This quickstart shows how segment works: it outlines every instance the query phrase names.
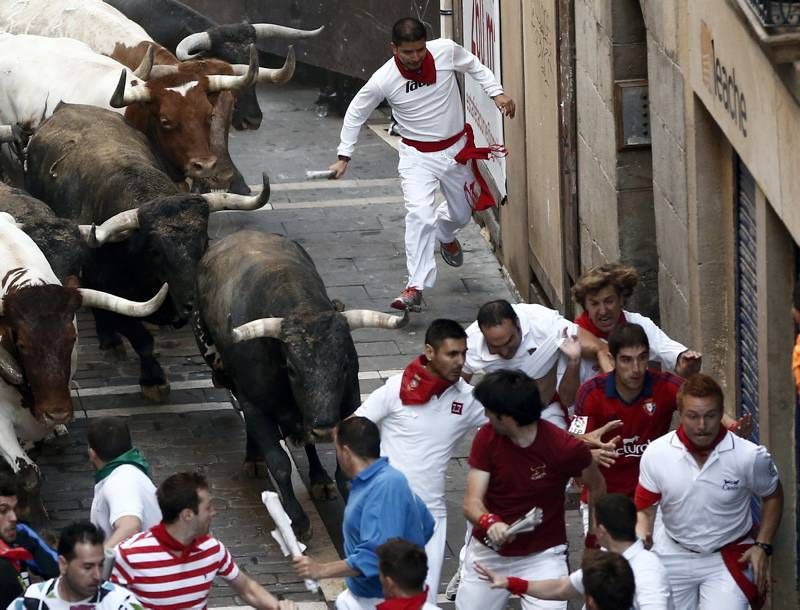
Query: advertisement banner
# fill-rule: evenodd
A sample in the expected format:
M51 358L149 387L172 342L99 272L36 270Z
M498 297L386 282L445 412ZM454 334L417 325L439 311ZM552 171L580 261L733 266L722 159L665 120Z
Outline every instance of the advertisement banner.
M501 82L500 19L500 0L463 0L463 46L478 57L494 74L498 81ZM466 121L473 126L476 146L485 146L489 144L503 144L503 121L501 113L476 81L467 74L465 78L465 103ZM487 179L492 180L499 192L501 198L506 196L506 170L505 159L493 159L482 164L488 171Z

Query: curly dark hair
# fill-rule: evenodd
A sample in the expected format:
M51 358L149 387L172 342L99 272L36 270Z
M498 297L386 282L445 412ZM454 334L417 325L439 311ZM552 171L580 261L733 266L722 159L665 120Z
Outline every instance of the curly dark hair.
M616 262L601 265L591 268L580 277L572 289L573 301L585 308L585 301L588 296L610 285L614 286L619 296L625 299L631 296L639 280L639 275L635 268Z

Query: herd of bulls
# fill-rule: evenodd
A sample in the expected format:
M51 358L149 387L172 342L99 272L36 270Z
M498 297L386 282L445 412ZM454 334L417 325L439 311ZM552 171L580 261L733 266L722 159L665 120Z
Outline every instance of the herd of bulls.
M0 184L0 451L4 464L15 472L24 489L34 493L40 486L39 470L23 449L72 419L69 382L76 365L77 340L76 311L82 305L92 308L100 347L119 357L125 337L139 357L141 393L149 400L164 402L169 394L169 383L154 354L154 340L142 322L179 327L191 320L200 351L212 370L215 384L228 388L245 413L248 459L263 456L299 534L308 534L309 522L292 492L290 460L279 444L284 437L306 445L313 491L331 494L334 486L318 459L313 441L326 438L337 421L353 412L359 403L358 362L350 331L362 327L399 328L407 319L369 310L344 311L342 303L331 301L310 257L299 245L281 236L242 230L209 247L207 226L211 212L268 209L269 182L265 174L262 191L253 196L227 153L228 128L257 129L262 119L254 88L257 82L286 82L295 70L291 46L282 69L260 68L255 42L265 37L301 38L318 35L322 29L304 31L265 23L220 26L174 0L1 0L0 7L0 131L4 184Z

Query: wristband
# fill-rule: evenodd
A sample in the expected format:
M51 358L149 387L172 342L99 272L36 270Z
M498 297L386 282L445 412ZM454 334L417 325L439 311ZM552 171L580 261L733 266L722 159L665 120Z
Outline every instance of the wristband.
M524 579L516 577L508 577L508 583L506 589L512 594L519 596L526 595L528 590L528 581Z
M489 528L496 523L502 522L502 518L498 515L491 513L485 513L478 519L478 526L484 530L488 532Z
M595 534L590 533L585 536L584 547L586 549L600 549L601 547L597 539Z
M348 162L352 159L350 157L343 155L337 155L337 158L340 160L347 162Z

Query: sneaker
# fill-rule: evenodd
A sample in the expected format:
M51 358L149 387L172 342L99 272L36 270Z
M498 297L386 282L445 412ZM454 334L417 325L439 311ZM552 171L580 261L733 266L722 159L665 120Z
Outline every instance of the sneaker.
M445 596L448 601L455 601L456 599L458 589L460 582L461 564L459 564L458 568L453 576L448 583L445 590Z
M460 267L463 263L463 251L458 240L454 239L451 243L441 243L440 250L441 255L445 263L453 267Z
M391 304L392 308L400 310L407 310L413 312L420 312L422 304L422 291L414 287L407 287Z

